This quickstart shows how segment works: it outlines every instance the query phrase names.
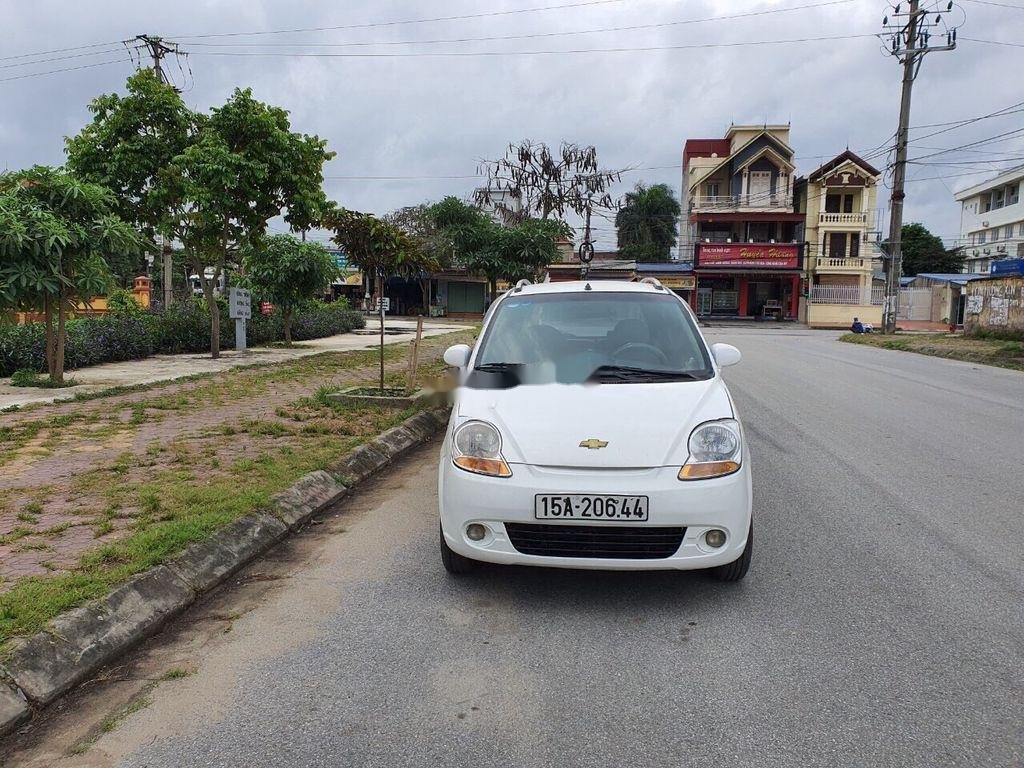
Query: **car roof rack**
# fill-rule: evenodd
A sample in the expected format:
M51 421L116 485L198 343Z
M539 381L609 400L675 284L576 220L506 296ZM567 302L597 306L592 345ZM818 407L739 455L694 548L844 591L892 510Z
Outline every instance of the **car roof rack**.
M520 279L516 284L512 292L519 293L525 286L534 284L530 280L526 279Z
M639 280L639 282L648 284L652 285L655 289L660 290L665 290L664 287L658 279L653 277L644 277Z

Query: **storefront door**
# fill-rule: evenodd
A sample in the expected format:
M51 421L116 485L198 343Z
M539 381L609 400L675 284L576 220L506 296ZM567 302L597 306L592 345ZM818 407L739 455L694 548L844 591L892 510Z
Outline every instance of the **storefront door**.
M707 289L698 289L697 295L696 310L697 314L703 316L711 314L712 300L712 292L710 288Z

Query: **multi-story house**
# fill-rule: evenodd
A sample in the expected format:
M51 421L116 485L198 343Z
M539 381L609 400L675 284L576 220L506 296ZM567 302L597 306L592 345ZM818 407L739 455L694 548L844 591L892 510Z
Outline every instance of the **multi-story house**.
M798 318L803 245L797 231L804 218L793 206L794 153L789 144L790 125L731 126L722 139L687 139L683 153L682 184L685 221L681 227L681 258L692 254L697 288L691 295L691 305L700 316Z
M1010 258L1024 258L1024 204L1021 200L1022 185L1024 185L1024 166L1020 166L957 193L954 198L961 203L961 228L958 246L965 256L964 273L989 273L992 262Z
M796 210L806 216L803 231L796 234L807 243L804 265L807 275L806 297L801 318L811 327L849 327L855 317L866 323L880 325L882 312L882 289L873 289L873 273L881 267L875 242L876 224L874 220L880 171L848 149L796 182Z

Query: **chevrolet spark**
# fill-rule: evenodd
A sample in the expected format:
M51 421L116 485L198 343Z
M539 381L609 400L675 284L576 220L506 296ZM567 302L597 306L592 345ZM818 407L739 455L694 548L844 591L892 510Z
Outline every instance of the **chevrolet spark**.
M475 348L459 344L448 349L443 357L461 376L439 463L440 548L444 567L453 574L468 573L477 561L581 569L708 569L721 580L738 581L747 574L752 554L751 481L750 458L736 409L720 370L739 361L741 353L729 344L707 344L687 303L650 278L642 282L608 281L520 284L491 304Z

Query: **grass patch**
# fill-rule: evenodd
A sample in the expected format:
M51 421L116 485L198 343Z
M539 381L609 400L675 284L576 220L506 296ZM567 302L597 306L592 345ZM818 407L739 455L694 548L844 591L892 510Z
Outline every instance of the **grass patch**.
M12 638L40 631L54 616L105 594L129 577L162 562L242 516L268 508L270 498L310 471L329 468L354 448L404 420L415 410L365 406L338 408L315 395L296 399L285 410L300 417L301 425L291 420L237 420L177 436L172 444L149 444L142 455L124 454L73 479L76 495L90 497L97 514L87 522L99 541L71 567L48 575L18 579L0 597L0 654ZM182 398L205 411L231 398L259 400L270 387L294 382L301 395L311 391L310 381L338 380L326 392L361 381L350 372L376 361L376 351L349 353L328 353L274 366L223 372L182 393L160 393L162 406L185 407ZM100 420L101 416L79 409L49 418L35 418L7 427L9 443L0 442L0 457L10 444L24 441L29 433L39 434L59 421L72 439L78 425ZM47 533L21 526L0 538L0 544ZM404 360L408 350L404 346L385 349L388 360ZM120 419L124 406L98 408L105 419ZM163 452L188 455L188 466L167 462ZM146 397L130 406L155 413L154 398ZM102 539L114 529L113 519L124 519L117 527L122 536L113 542ZM422 375L438 368L425 354ZM230 446L234 453L218 456L217 446ZM464 330L459 341L470 336Z
M945 333L925 334L897 334L893 335L848 333L840 337L840 341L881 348L915 353L1024 371L1024 344L995 337L970 337Z

